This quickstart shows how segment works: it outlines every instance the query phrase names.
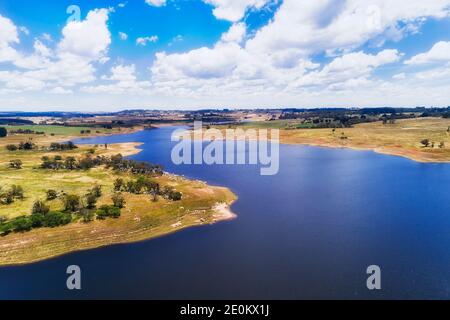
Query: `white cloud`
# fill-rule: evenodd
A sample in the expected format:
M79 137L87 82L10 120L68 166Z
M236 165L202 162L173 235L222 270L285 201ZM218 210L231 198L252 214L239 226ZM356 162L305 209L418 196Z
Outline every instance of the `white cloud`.
M392 78L396 80L402 80L406 79L406 74L404 73L398 73L400 74L395 74Z
M428 63L445 62L450 61L450 42L441 41L435 44L429 51L415 56L405 62L405 64L411 65L430 64Z
M101 85L86 86L81 88L81 91L88 93L94 94L101 93L118 94L129 93L142 93L146 89L151 88L151 83L148 81L138 81L136 75L136 68L134 64L130 65L117 65L111 69L111 76L103 76L101 79L113 83L109 84Z
M224 42L235 42L240 43L243 41L246 34L246 27L245 23L235 23L229 30L229 31L222 35L221 40Z
M146 46L149 42L154 43L158 41L159 40L158 36L154 35L146 37L140 37L136 39L136 43L137 45Z
M291 85L291 87L314 86L323 86L339 84L348 81L355 81L356 78L359 82L369 77L374 69L380 66L391 63L396 62L400 59L400 55L397 50L384 50L376 55L370 55L360 52L350 53L335 59L321 70L319 71L310 72ZM349 82L354 84L356 82Z
M253 99L265 102L265 97L269 97L269 101L292 101L299 97L320 98L326 92L336 95L340 92L368 90L371 85L377 88L386 84L374 76L374 71L384 65L400 61L403 54L394 49L386 50L380 49L378 54L365 54L360 48L371 41L375 44L382 45L386 39L396 41L411 33L416 33L425 20L430 17L439 19L448 16L449 0L437 0L432 3L416 0L399 0L395 1L383 0L324 0L308 1L284 0L271 21L246 40L246 28L244 23L234 23L230 28L213 47L204 47L181 53L168 54L164 52L159 52L151 69L154 87L161 92L176 94L188 99L203 99L211 101L217 99L233 102L231 97L245 97L250 104ZM217 8L214 12L216 17L238 22L249 8L262 6L269 1L224 1L206 0ZM323 53L335 57L330 63L322 65L313 62L313 56Z
M247 48L254 52L265 52L295 49L300 53L307 55L319 52L326 52L333 54L350 51L374 39L378 40L389 37L393 30L407 32L410 28L402 30L398 26L399 22L413 24L422 22L424 17L432 17L441 18L448 15L449 0L424 1L420 0L398 0L394 1L386 0L323 0L307 1L285 0L275 15L273 21L258 31L255 37L247 43ZM398 34L394 37L399 38Z
M123 32L119 32L119 38L124 41L128 39L128 35L127 34Z
M160 7L166 5L166 0L145 0L145 2L149 5L157 7Z
M62 31L63 39L58 46L58 52L60 56L71 55L86 59L89 61L93 61L101 59L105 55L108 48L111 43L111 35L108 29L107 24L109 14L109 10L105 9L97 9L89 12L86 19L79 22L73 21L67 24Z
M49 93L54 94L63 95L72 94L73 92L73 91L69 89L65 89L61 87L56 87L48 91Z
M19 31L25 34L25 35L29 35L30 33L30 31L28 30L29 29L23 26L21 26L20 28L19 26Z
M5 50L13 50L9 60L21 69L11 72L4 72L0 78L0 82L4 82L7 88L25 90L41 90L45 88L51 89L57 87L67 87L96 80L94 63L101 63L108 59L107 52L111 41L111 37L107 25L109 10L105 9L97 9L89 12L85 20L78 22L71 22L62 29L62 38L53 51L37 38L34 43L34 53L27 55L18 53L13 49L8 47L10 43L19 42L16 29L9 19L0 19L0 23L7 27L8 34L2 35L4 28L0 28L0 58ZM18 71L23 68L26 71Z
M16 51L11 45L15 44L19 43L18 29L13 22L9 19L0 15L0 62L13 61L18 57L18 53Z
M236 22L242 19L249 8L254 8L259 9L263 7L267 3L271 0L202 0L206 3L211 5L215 7L213 11L214 16L219 19L230 20L228 21Z

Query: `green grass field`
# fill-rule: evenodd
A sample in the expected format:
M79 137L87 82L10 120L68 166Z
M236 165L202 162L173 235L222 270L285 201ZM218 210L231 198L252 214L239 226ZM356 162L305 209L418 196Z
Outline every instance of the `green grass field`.
M3 126L8 130L31 130L37 132L43 132L48 135L52 134L57 135L66 135L68 136L79 135L81 131L91 130L92 133L96 133L97 131L101 133L109 133L113 131L113 130L100 127L79 127L63 126L41 125L21 125L19 126Z

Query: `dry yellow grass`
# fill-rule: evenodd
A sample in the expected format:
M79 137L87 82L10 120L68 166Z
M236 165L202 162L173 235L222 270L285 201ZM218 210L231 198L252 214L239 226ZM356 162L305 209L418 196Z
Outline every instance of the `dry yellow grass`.
M281 143L290 144L300 144L340 148L349 148L365 150L373 150L380 153L400 156L421 162L450 162L450 133L448 132L450 125L450 119L434 118L420 118L397 121L395 124L384 124L380 122L363 124L357 125L352 128L338 129L334 131L331 129L282 129L288 125L279 123L281 122L248 123L243 126L244 129L253 128L280 128L280 137ZM429 139L430 142L434 143L434 147L429 147L425 148L420 142L424 139ZM446 147L443 148L438 147L442 141ZM346 136L346 140L341 138Z

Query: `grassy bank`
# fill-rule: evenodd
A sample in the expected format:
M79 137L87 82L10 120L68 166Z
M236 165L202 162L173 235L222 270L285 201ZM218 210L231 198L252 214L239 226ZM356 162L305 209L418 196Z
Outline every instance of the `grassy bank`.
M12 233L0 238L0 265L12 265L34 262L75 251L95 248L112 244L139 241L175 232L184 228L212 223L230 218L222 208L218 210L218 204L224 203L230 205L237 197L228 189L209 186L202 182L187 180L177 176L167 174L152 178L162 186L171 186L184 195L181 201L171 201L161 197L154 203L149 195L124 193L126 204L119 219L95 220L85 224L81 219L63 227L34 229L24 233ZM106 204L111 206L114 191L113 182L118 178L128 180L137 178L130 173L120 173L101 166L86 171L76 170L64 170L52 171L40 169L41 158L45 156L52 157L58 155L64 158L68 156L79 158L84 156L94 148L94 156L109 156L117 154L130 155L139 152L138 143L110 144L107 149L103 146L81 146L76 150L51 152L40 149L29 151L7 151L5 145L28 141L31 137L33 142L39 146L47 146L50 142L63 141L78 135L80 131L68 132L59 131L60 136L50 136L47 132L55 132L60 129L48 127L45 135L16 135L0 139L0 180L3 188L13 185L23 186L25 196L23 200L17 200L7 205L0 205L0 217L11 219L23 215L31 215L31 207L36 200L41 199L53 210L62 210L62 199L46 201L46 191L52 189L69 194L85 195L94 185L102 186L103 193L98 200L97 207ZM20 159L24 165L18 170L9 168L10 161Z
M384 124L380 122L369 123L356 125L352 128L336 129L292 129L297 127L296 121L272 121L252 123L247 123L238 126L243 129L253 128L258 129L280 129L280 135L281 143L292 144L300 144L340 148L349 148L365 150L372 150L381 153L400 156L421 162L450 162L450 119L434 118L417 118L397 121L393 124ZM423 139L430 141L428 146L422 144ZM230 127L222 126L221 130ZM237 126L230 126L236 128Z

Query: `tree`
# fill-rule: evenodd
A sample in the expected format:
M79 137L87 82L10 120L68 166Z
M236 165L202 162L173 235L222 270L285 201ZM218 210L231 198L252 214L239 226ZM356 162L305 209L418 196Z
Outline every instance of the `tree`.
M14 152L12 151L17 151L18 149L18 147L17 146L13 144L10 144L6 146L6 149L9 151Z
M91 191L90 193L94 195L96 198L100 198L102 195L102 187L98 185L96 185Z
M94 214L91 210L83 209L80 212L80 214L82 218L84 223L88 223L94 220Z
M23 232L30 231L32 228L32 222L30 218L26 217L20 217L14 220L13 228L15 232Z
M28 142L20 142L18 149L21 150L31 150L36 146L30 141L26 141Z
M46 192L47 196L47 200L50 201L57 199L58 195L57 191L51 189Z
M421 140L421 144L425 147L428 147L430 144L430 140L428 139L425 139Z
M96 211L97 219L102 220L106 219L107 217L118 218L121 216L121 209L117 207L105 205L103 205Z
M43 201L39 200L38 200L34 202L32 209L32 214L39 214L46 215L50 210L50 209Z
M22 163L23 165L22 161L17 159L18 160L11 160L9 166L10 168L20 170L18 169L22 169Z
M13 197L17 199L23 199L24 197L24 191L22 187L18 185L12 185L11 188L10 192Z
M160 185L157 183L150 180L146 180L145 183L145 187L147 191L151 196L152 194L152 201L155 202L157 201L158 194L160 193Z
M67 195L64 200L64 203L65 211L75 212L79 210L81 206L81 204L80 197L76 195Z
M114 206L119 208L123 208L125 205L125 200L122 194L121 193L117 193L113 195L111 199L112 199L113 203Z
M124 180L120 178L117 178L114 182L114 190L117 191L121 191L124 185Z
M2 127L0 127L0 139L1 137L5 137L7 136L7 132L6 128Z

